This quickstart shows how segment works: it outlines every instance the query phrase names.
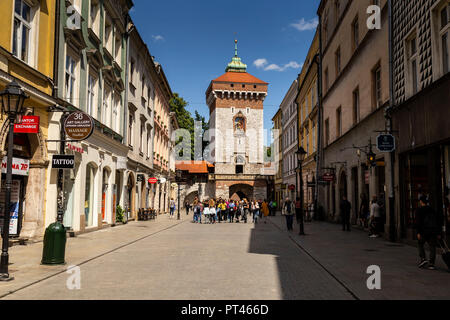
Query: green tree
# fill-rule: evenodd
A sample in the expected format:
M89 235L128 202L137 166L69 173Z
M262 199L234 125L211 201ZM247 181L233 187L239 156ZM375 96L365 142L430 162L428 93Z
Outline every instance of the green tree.
M181 129L185 129L189 131L191 136L191 159L193 159L194 151L194 120L190 112L185 108L189 105L182 97L180 97L178 93L174 93L172 98L170 102L171 111L175 112L179 125ZM181 142L182 138L180 137L176 143L177 144Z

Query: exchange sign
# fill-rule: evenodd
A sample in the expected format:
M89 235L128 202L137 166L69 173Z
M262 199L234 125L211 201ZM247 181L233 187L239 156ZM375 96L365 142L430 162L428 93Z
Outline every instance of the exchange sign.
M88 115L82 112L74 112L67 117L64 123L64 127L65 133L67 137L73 140L80 141L88 139L92 134L94 130L94 122L92 118Z

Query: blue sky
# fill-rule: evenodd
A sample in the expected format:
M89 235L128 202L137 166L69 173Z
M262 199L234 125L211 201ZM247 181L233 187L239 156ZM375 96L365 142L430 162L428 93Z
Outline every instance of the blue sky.
M265 129L273 128L271 120L292 83L300 72L314 34L317 21L316 11L320 0L249 0L233 1L203 0L176 0L160 1L134 0L135 7L131 10L131 15L142 37L147 44L151 53L163 67L173 92L179 93L189 104L188 109L193 114L196 109L209 120L209 111L205 101L205 92L211 81L223 74L234 53L234 38L239 40L239 55L248 66L247 72L269 83L269 92L264 106Z

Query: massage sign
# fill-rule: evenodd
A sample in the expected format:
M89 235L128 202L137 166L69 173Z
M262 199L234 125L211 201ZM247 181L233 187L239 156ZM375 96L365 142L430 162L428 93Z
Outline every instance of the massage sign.
M80 141L88 139L92 134L94 130L94 122L92 118L88 115L82 112L74 112L67 117L64 123L64 127L66 138L76 141Z

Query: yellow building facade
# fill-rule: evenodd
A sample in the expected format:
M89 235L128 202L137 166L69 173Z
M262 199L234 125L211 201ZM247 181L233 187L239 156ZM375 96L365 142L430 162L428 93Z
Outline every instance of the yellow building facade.
M296 101L298 108L298 117L299 125L298 136L299 146L303 147L307 154L303 163L304 202L307 210L313 205L315 189L313 186L315 184L317 164L315 158L317 154L318 138L318 66L315 61L318 61L316 56L319 52L319 39L318 32L316 32L303 66L302 70L298 77L299 92Z
M59 130L55 130L57 135L53 136L49 133L49 126L52 122L48 108L56 104L52 97L53 89L55 31L55 24L56 0L1 0L0 5L2 16L0 23L0 92L11 82L15 81L20 85L29 97L24 104L25 116L39 116L39 129L37 133L14 133L14 144L13 163L24 163L29 169L22 172L13 172L13 189L12 202L18 201L18 218L10 236L25 238L32 238L41 237L45 230L46 179L49 162L47 140L59 138ZM1 144L0 157L6 164L8 127L9 122L3 114L1 120L0 142ZM3 163L2 174L2 194L6 169ZM3 205L4 197L0 196L0 205Z

